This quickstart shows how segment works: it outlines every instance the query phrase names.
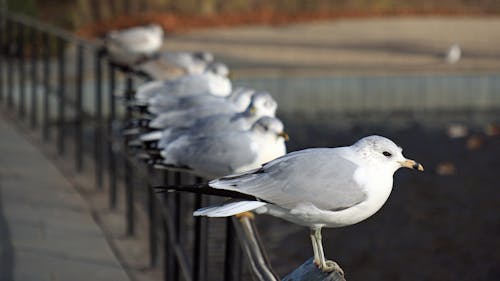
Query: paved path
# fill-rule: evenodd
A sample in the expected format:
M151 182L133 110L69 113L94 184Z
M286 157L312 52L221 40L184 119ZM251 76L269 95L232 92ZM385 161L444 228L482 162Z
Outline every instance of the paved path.
M0 281L29 281L90 280L117 281L129 279L108 245L102 231L92 218L83 199L54 166L32 145L15 131L0 115L0 255Z

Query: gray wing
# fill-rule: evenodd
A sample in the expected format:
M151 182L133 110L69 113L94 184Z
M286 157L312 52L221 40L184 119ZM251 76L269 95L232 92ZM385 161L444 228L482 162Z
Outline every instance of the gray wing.
M220 114L227 114L236 112L233 105L227 103L227 106L215 106L209 105L193 109L172 111L160 114L150 123L150 128L160 129L170 127L185 127L193 125L198 119Z
M309 202L322 209L333 210L340 210L353 206L365 200L366 196L363 188L354 180L353 176L358 166L342 156L346 148L319 148L317 149L309 149L291 153L265 164L261 169L256 170L251 173L224 178L210 182L211 187L233 190L255 196L283 207L292 209L300 203Z
M198 174L214 178L238 172L240 167L246 166L252 164L256 159L256 153L251 149L252 141L248 133L227 133L229 134L219 135L208 137L181 137L175 140L173 144L167 147L167 153L165 156L167 163L171 154L177 161L176 165L189 167Z

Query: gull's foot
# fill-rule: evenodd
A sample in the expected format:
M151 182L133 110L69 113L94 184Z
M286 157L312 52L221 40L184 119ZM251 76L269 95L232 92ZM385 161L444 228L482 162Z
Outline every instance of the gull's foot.
M343 276L344 276L344 273L340 266L335 262L330 260L326 260L325 263L326 264L321 265L318 261L314 260L314 264L321 270L327 273L335 271L336 272Z

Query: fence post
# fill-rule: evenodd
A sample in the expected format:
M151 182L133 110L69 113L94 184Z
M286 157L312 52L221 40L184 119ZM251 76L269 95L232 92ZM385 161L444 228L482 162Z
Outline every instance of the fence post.
M164 272L163 280L166 281L178 280L174 272L174 263L175 265L173 245L170 244L170 240L171 240L168 229L167 219L164 216L163 221L164 226L163 231L163 255L164 255L163 259L164 263L163 268L163 274ZM164 171L163 176L163 182L165 185L169 185L170 174L168 171ZM163 201L167 203L172 195L169 196L168 193L163 193ZM169 209L168 212L172 212L172 209Z
M224 276L224 281L235 281L241 279L241 249L237 241L235 229L233 225L232 218L230 217L226 219L226 246L225 253Z
M108 130L108 137L107 141L108 147L108 159L109 181L109 204L111 209L115 209L116 207L117 176L116 169L116 161L114 147L115 142L114 135L114 127L116 119L115 96L116 74L115 68L113 64L108 63L109 79L109 95Z
M49 136L49 125L50 111L49 113L50 108L49 104L50 86L50 52L49 37L47 33L43 33L42 36L43 63L42 79L43 81L43 102L42 123L43 121L42 130L43 140L48 142Z
M3 9L3 7L1 7L0 16L1 14L0 23L0 79L1 83L0 88L0 101L3 101L4 97L5 89L4 84L5 86L4 73L4 66L6 61L5 46L5 42L4 38L5 32L5 15Z
M13 48L13 32L14 26L11 20L9 18L6 22L6 45L5 56L7 60L7 89L6 93L7 95L7 106L9 109L12 108L13 102L13 84L14 86L13 77L13 64L14 58L12 54Z
M193 264L193 281L201 281L206 280L207 276L208 243L207 239L208 237L208 221L206 217L196 216L194 219L194 231ZM199 209L203 207L204 196L200 194L195 194L194 208ZM196 177L195 182L199 183L203 182L203 179L199 177Z
M154 192L153 185L151 184L151 180L154 176L154 169L149 164L148 168L148 176L147 199L148 214L149 228L149 242L150 262L150 266L154 268L157 266L157 239L158 241L157 234L157 222L156 211L157 213L156 206L156 198Z
M124 167L125 179L126 197L125 195L126 203L126 233L130 236L134 235L135 223L133 197L134 199L133 175L133 171L129 160L128 147L127 141L128 143L129 138L125 136L124 148L125 146L123 158L124 156ZM127 102L132 99L133 91L133 80L131 76L127 75L126 83L125 96ZM126 119L126 123L129 123L132 118L131 111L127 108Z
M61 38L57 38L57 49L58 71L58 120L57 122L58 128L57 147L59 155L64 155L65 151L65 140L64 142L65 136L65 90L66 92L65 85L65 61L64 40Z
M94 131L94 155L95 177L96 185L98 189L102 189L103 170L102 159L102 129L101 125L102 121L102 64L101 60L102 56L102 51L98 50L95 54L95 108Z
M25 116L25 81L24 48L24 25L18 21L17 26L17 49L18 63L19 75L18 79L19 83L18 109L19 118L23 119Z
M37 61L38 57L37 34L35 27L31 27L30 39L31 43L30 49L31 55L31 83L32 81L31 88L32 86L31 93L31 103L30 107L31 111L30 116L30 124L32 129L36 128L37 124L37 111L38 113L37 106L38 102L37 101L37 91L38 79L37 72L38 74L37 68L38 66Z
M83 140L82 125L83 111L82 107L83 77L84 62L83 59L83 47L80 43L77 45L76 60L76 84L75 95L76 93L75 102L75 116L74 125L75 133L74 131L75 151L75 168L77 172L81 172L83 168L83 157L82 138Z

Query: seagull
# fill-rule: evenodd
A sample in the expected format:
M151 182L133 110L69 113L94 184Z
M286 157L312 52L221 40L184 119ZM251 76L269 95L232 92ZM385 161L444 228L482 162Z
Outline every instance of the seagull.
M162 80L147 82L138 87L135 97L138 103L147 103L147 100L158 95L183 96L187 96L207 94L224 97L229 95L232 89L231 82L227 76L229 73L227 66L221 63L213 63L203 74L195 74L183 76L174 80Z
M237 131L248 130L259 119L264 116L275 117L277 104L269 93L265 92L258 92L252 96L252 101L244 112L211 115L205 118L197 118L194 123L186 122L179 126L168 128L162 131L155 131L145 134L140 137L140 141L144 143L154 142L158 142L156 148L163 148L167 144L183 134L191 134L201 136L205 136L226 131Z
M461 49L459 45L458 44L454 44L450 46L446 53L446 57L445 59L447 63L452 64L456 63L460 60L461 56Z
M214 61L214 57L212 53L203 51L197 52L185 52L163 51L157 55L154 59L148 60L134 67L135 69L144 73L149 76L153 80L173 80L185 75L200 74L204 72L210 64Z
M211 95L197 95L184 97L168 96L166 95L156 96L148 100L147 112L154 114L159 114L170 111L188 110L191 108L195 108L208 105L217 106L223 106L229 104L234 105L237 111L242 111L246 109L251 102L252 97L255 93L255 90L248 88L237 87L229 96L222 97Z
M152 25L139 26L122 30L112 31L106 35L104 42L111 60L117 63L127 65L133 65L144 59L151 57L161 48L164 40L164 36L163 29L158 24L150 24Z
M185 191L233 197L239 197L240 201L232 200L221 205L205 207L194 212L194 216L223 217L238 215L250 211L260 214L269 214L303 226L309 227L315 263L321 270L328 272L340 269L336 263L325 259L322 243L321 232L322 227L343 227L363 221L378 211L389 197L393 183L393 175L399 168L404 167L423 171L422 165L403 156L402 149L392 141L384 137L374 135L363 138L350 146L331 148L313 148L292 152L267 163L256 169L238 174L215 179L203 185L195 186L161 187L170 191Z
M233 131L207 136L188 135L183 135L167 145L161 152L162 160L155 166L158 168L163 168L186 171L207 178L217 178L225 175L237 173L253 169L286 153L285 141L288 140L288 136L283 129L283 123L278 119L271 117L263 117L254 124L250 130L242 131Z
M191 126L200 119L223 114L232 117L242 111L232 103L227 102L227 103L217 106L213 106L213 104L206 104L208 105L183 110L167 112L161 114L149 122L148 126L152 129L164 129L170 127L189 127ZM248 105L248 109L253 116L259 115L260 116L274 116L277 106L277 104L269 93L265 92L261 92L261 93L253 95L251 103Z

